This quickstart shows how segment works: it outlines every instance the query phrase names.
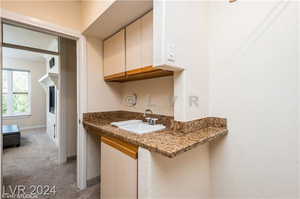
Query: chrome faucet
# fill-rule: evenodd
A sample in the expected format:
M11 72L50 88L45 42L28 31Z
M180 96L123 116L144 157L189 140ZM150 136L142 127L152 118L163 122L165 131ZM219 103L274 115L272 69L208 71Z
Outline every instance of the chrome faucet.
M146 117L146 114L153 114L152 110L150 109L146 109L144 112L144 117Z
M146 109L144 113L144 116L146 120L149 125L156 125L156 121L159 119L156 118L146 117L148 113L149 114L153 114L152 110L150 109Z

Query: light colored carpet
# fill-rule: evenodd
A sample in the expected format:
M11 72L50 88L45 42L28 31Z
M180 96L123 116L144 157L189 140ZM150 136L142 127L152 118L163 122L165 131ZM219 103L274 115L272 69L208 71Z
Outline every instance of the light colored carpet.
M38 129L40 130L28 131L23 131L21 134L21 146L12 148L4 149L3 154L3 180L7 193L11 192L8 189L9 185L12 187L16 187L16 185L26 185L26 193L31 192L36 185L41 185L45 187L44 185L56 186L56 194L44 195L39 195L35 198L42 199L46 198L53 199L100 199L100 185L98 184L81 191L76 188L76 161L74 160L62 165L57 165L57 149L54 143L53 143L45 132L45 129Z

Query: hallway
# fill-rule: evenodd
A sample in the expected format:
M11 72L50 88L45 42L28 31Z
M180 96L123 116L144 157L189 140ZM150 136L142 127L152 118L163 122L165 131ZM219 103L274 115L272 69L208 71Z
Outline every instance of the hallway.
M33 194L31 198L37 198L42 199L46 198L53 199L99 199L100 184L92 186L85 190L79 191L76 186L76 160L69 161L68 163L61 165L57 165L57 149L46 133L46 129L36 129L38 130L23 131L21 137L21 146L12 148L4 149L3 152L3 180L5 188L5 193L11 193L10 188L14 188L18 185L24 185L26 188L26 193L30 193L38 184L45 188L48 184L51 187L55 186L55 194L51 193L48 195L39 195ZM26 197L18 197L22 199Z

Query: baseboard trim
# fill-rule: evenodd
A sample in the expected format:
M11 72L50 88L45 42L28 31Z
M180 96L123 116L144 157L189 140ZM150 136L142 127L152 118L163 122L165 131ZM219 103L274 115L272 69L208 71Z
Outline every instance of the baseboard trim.
M23 130L31 130L35 129L46 128L46 125L34 125L34 126L20 127L21 132Z
M97 176L88 180L87 181L87 187L89 187L100 183L100 176Z

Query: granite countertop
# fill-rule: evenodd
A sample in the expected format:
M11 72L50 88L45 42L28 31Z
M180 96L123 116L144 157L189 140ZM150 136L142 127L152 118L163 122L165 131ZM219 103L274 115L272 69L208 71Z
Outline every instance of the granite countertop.
M84 126L88 133L97 134L95 135L102 136L113 137L132 144L138 146L145 148L153 152L157 152L165 156L172 158L201 144L209 142L227 134L228 133L226 119L211 117L201 119L188 122L179 122L174 120L173 117L158 115L151 115L149 116L159 118L158 123L164 124L167 128L163 130L151 133L143 134L137 134L120 129L109 124L115 122L133 119L143 119L143 114L134 112L120 111L114 111L112 112L85 113L84 115L83 122Z

